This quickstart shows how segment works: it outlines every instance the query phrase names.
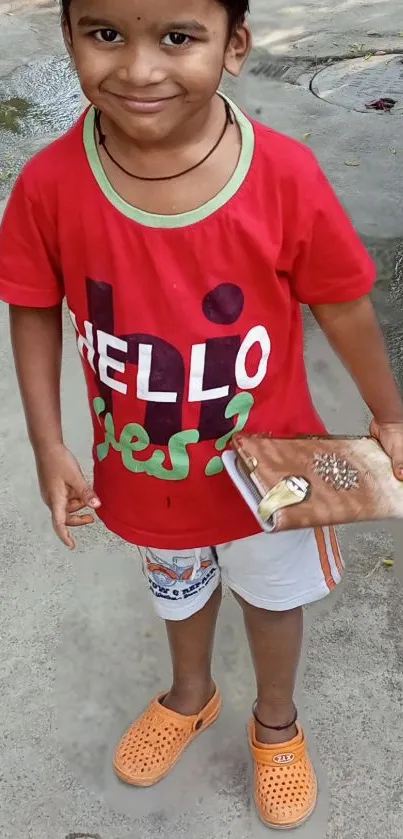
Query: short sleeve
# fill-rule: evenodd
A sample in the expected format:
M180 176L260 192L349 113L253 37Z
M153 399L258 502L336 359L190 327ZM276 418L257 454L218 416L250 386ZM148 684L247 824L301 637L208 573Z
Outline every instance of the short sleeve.
M301 303L309 305L316 305L349 302L364 296L372 291L376 278L376 269L374 264L337 197L321 169L315 161L316 176L311 195L304 196L305 214L304 235L299 239L298 251L293 267L291 280L294 294Z
M6 208L0 228L0 299L12 305L36 308L49 308L60 304L64 296L63 284L58 261L58 251L55 221L45 202L31 196L23 171L17 181Z

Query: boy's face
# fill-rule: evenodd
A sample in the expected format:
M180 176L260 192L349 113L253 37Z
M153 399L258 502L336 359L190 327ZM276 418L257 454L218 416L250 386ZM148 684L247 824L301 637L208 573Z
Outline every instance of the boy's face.
M224 68L233 75L238 75L249 52L250 38L248 27L244 24L231 38L226 9L214 0L72 0L70 11L70 26L64 25L65 39L76 66L84 94L127 135L140 142L158 141L168 136L209 103L219 85Z

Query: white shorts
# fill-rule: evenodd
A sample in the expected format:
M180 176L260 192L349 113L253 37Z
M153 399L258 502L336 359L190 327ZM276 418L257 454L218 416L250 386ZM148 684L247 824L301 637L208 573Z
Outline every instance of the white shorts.
M231 590L253 606L272 611L285 611L317 601L328 595L341 580L344 567L336 535L333 528L314 529L275 534L262 533L245 539L217 546L191 550L166 550L146 548L139 548L142 557L144 570L158 615L165 620L181 621L190 617L204 607L221 582Z

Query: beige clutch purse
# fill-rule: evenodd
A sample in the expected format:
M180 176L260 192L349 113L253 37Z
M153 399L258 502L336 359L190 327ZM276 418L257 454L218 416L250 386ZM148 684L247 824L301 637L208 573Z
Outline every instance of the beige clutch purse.
M394 475L390 459L377 441L369 437L342 438L338 437L309 437L290 439L276 439L266 435L246 435L239 433L232 440L232 451L224 452L223 461L228 473L263 529L269 533L322 526L403 518L403 484Z

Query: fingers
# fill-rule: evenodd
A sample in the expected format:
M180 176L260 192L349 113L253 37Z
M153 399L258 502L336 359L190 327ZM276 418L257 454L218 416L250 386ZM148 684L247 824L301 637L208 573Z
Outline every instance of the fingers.
M85 509L88 505L84 503L81 498L73 497L74 498L69 497L67 505L67 510L68 514L74 514L79 512Z
M399 481L403 481L403 456L400 450L397 454L393 454L392 459L393 469L395 476Z
M69 499L67 493L67 489L52 500L51 506L53 526L55 531L59 538L70 550L74 550L75 546L75 542L70 533L69 528L75 528L87 526L94 524L94 517L90 514L79 514L81 510L88 506L83 500L77 498Z
M69 498L67 506L67 522L68 527L77 527L90 525L94 523L94 517L90 514L84 514L76 515L88 506L80 499L76 498Z
M381 440L383 447L390 457L392 462L393 471L395 476L399 481L403 481L403 442L402 435L400 432L398 435L394 435L389 438L389 441Z
M393 427L386 436L384 441L383 436L381 441L384 448L391 458L394 475L399 481L403 481L403 429L395 430Z
M392 463L393 472L395 476L399 481L403 481L403 423L386 423L380 424L373 419L370 429L370 434L378 440L384 450L390 458Z
M38 466L38 472L43 499L51 511L53 526L56 533L62 542L70 549L75 549L75 543L69 529L93 524L94 518L86 508L97 509L101 504L100 500L85 478L78 463L68 450L62 447L57 458L44 459Z
M84 507L89 507L93 509L98 509L101 505L100 499L98 497L95 493L92 487L83 478L82 485L73 488L77 490L77 494L81 501Z
M81 515L68 515L67 517L66 526L75 528L77 527L86 526L94 524L94 517L88 514Z
M53 528L59 538L70 550L74 550L75 546L75 543L70 534L67 524L67 516L68 500L67 489L65 488L59 491L51 500L51 508Z

